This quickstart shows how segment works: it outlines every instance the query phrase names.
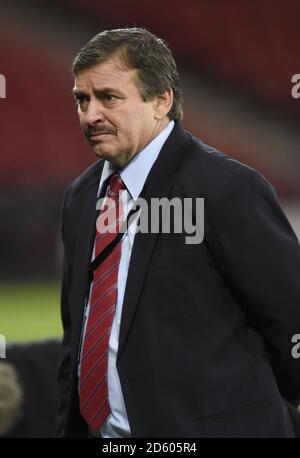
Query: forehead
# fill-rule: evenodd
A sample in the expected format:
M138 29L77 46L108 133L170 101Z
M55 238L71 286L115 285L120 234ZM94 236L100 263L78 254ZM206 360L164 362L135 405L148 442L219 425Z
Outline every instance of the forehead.
M81 71L75 76L75 88L82 89L94 88L100 89L105 87L109 87L119 89L124 89L138 91L136 83L138 77L136 69L129 69L118 57L112 57L89 68Z

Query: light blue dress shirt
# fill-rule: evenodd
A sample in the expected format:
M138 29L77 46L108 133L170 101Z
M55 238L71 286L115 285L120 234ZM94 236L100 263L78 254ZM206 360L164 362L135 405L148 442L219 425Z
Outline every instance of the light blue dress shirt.
M121 255L118 273L118 280L117 299L110 337L109 343L108 364L108 393L111 412L99 431L102 438L123 438L130 437L131 433L122 392L120 381L116 365L121 317L129 264L133 245L137 221L137 219L132 224L124 235L121 242ZM170 121L161 133L156 137L142 150L136 155L132 159L120 173L120 175L126 187L122 194L122 198L124 214L128 214L133 205L135 200L139 197L149 172L157 158L163 145L170 134L174 126L174 121ZM115 170L109 162L105 160L99 185L98 196L101 195L102 188L105 181ZM84 334L89 313L90 297L89 300L85 316ZM79 381L80 379L80 365L79 363L78 371ZM96 251L94 246L92 259ZM92 286L90 289L90 296L91 297Z

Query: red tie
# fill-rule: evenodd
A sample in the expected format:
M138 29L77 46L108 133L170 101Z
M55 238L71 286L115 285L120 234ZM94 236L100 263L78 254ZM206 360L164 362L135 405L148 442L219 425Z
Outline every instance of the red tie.
M80 374L80 410L82 415L92 431L97 432L110 413L110 409L108 397L108 385L107 381L109 340L115 309L117 294L118 271L121 253L121 243L118 243L111 253L97 268L94 275L90 303L90 307L83 345ZM122 208L121 202L119 202L119 193L125 186L119 174L117 173L112 175L107 193L109 210L104 200L101 208L96 227L95 252L95 257L115 238L120 226L119 222ZM107 221L106 232L103 231L104 226L103 221ZM104 213L107 218L103 219Z

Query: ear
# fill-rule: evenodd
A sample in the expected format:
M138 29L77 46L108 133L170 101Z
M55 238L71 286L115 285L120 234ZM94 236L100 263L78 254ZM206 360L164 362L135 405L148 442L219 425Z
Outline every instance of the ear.
M173 102L173 92L171 88L168 88L164 93L155 97L154 102L154 115L155 119L161 120L162 119L168 114L171 109Z

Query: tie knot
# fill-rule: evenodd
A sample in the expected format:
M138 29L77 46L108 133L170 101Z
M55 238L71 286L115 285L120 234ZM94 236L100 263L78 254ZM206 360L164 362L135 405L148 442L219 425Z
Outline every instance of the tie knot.
M114 173L111 177L108 192L109 197L110 197L114 198L118 196L120 190L124 189L125 187L124 183L122 179L119 174L120 173Z

